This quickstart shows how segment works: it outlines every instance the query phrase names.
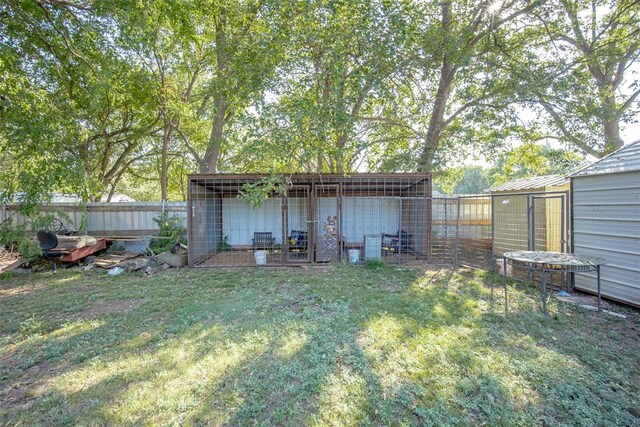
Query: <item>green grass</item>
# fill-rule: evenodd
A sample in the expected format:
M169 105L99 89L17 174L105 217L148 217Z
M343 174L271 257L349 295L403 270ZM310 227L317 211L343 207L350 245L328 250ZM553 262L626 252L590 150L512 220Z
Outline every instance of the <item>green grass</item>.
M119 424L304 425L640 425L640 323L637 312L627 309L628 320L610 318L551 301L549 318L541 315L535 288L510 283L510 314L505 318L499 292L492 305L488 283L502 279L486 272L437 270L420 272L411 269L372 265L366 268L347 266L318 269L244 269L222 270L183 269L154 276L127 274L111 277L94 272L64 271L0 277L0 422L19 425L56 424L110 425Z

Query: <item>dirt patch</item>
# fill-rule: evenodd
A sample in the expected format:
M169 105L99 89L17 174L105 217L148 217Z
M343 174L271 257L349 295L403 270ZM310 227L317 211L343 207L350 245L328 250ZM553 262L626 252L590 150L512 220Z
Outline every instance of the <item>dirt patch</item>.
M46 286L42 284L26 284L9 288L0 288L0 299L5 298L9 298L11 297L28 295Z
M0 390L0 407L10 408L8 407L18 408L22 410L28 409L31 405L42 393L40 389L48 384L55 378L69 371L71 367L67 365L54 365L46 361L42 361L16 374L14 383L3 390ZM11 364L15 370L15 363L11 363Z
M115 301L98 303L82 311L73 314L69 317L74 320L81 319L87 319L98 315L116 313L126 313L135 307L143 303L145 301L141 299L125 299Z
M381 288L389 292L397 292L400 290L400 286L397 283L389 282L382 285Z

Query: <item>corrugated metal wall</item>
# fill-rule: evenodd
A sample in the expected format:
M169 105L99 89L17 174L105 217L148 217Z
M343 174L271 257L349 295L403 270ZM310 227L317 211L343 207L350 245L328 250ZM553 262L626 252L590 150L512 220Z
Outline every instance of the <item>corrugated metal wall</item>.
M602 175L573 177L573 238L574 252L578 254L603 257L608 260L608 264L602 267L601 274L602 294L610 298L640 306L640 171ZM595 272L586 274L576 274L575 287L582 290L596 291Z
M186 228L186 202L171 202L167 203L155 202L124 202L122 203L87 203L86 208L75 203L59 203L39 206L39 211L45 213L52 213L63 222L64 226L70 229L80 229L83 223L83 217L86 217L87 233L96 236L138 236L155 234L158 230L158 226L153 220L163 209L171 214L176 214L182 218L183 224ZM15 224L22 224L29 222L27 218L19 212L17 205L5 205L0 210L0 223L10 216Z

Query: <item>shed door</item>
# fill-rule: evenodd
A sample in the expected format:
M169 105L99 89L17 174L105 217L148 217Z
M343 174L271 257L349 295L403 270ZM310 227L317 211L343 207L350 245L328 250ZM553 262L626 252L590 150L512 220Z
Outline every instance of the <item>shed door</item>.
M531 197L529 221L529 240L530 250L538 251L567 252L567 223L566 194L553 194L551 195L536 195Z

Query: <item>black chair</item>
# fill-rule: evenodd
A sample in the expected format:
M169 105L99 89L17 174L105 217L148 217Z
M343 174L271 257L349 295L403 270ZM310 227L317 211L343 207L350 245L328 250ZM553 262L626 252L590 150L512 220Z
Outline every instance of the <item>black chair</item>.
M272 232L254 232L254 238L252 239L254 252L261 249L267 249L272 253L274 248L275 243L275 239L272 235Z
M302 252L306 252L308 247L308 231L292 230L289 237L289 252L295 251Z
M57 264L55 260L65 255L70 254L70 251L64 250L59 250L53 251L58 245L58 239L56 235L52 231L48 230L41 230L37 232L37 238L39 242L45 259L51 260L52 266L52 271L56 271Z
M410 234L403 230L399 230L398 233L394 234L382 233L382 249L388 252L401 253L409 253Z

